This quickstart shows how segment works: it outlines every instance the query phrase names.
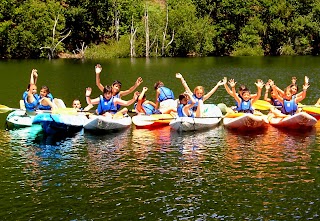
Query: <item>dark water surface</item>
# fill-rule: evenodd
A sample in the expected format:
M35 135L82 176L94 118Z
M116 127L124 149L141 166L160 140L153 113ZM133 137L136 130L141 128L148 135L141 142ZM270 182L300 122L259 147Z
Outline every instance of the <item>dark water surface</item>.
M47 137L39 133L40 128L28 128L17 130L5 130L5 119L8 114L4 113L0 115L0 220L320 220L320 125L309 131L285 131L270 127L265 131L247 134L243 131L229 131L220 126L211 130L201 132L179 134L166 127L154 130L137 129L133 126L125 131L101 135L90 134L84 131L69 137ZM314 104L320 95L318 83L320 79L320 57L264 57L238 58L223 57L219 58L207 58L123 59L105 61L41 60L20 60L0 61L1 84L0 103L18 109L18 102L28 83L32 67L38 69L39 75L38 86L48 85L55 97L62 98L69 107L73 99L77 97L84 103L85 86L93 87L93 95L98 96L99 92L95 84L94 64L101 63L103 67L101 78L103 84L110 84L116 79L121 81L124 89L130 88L139 75L145 80L139 90L144 86L149 87L148 98L154 101L155 93L152 85L160 79L178 95L185 90L174 76L176 72L182 73L191 88L201 84L209 91L222 77L234 78L240 84L247 84L253 93L256 89L254 83L257 78L274 80L279 87L283 88L290 83L292 76L297 76L300 88L305 74L310 77L310 86L303 104ZM234 101L222 87L206 102L233 105ZM130 94L123 99L131 99Z

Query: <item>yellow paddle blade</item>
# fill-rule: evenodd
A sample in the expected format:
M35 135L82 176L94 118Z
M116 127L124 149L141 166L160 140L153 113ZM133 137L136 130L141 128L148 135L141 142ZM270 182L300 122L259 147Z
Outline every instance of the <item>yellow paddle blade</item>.
M275 107L268 102L263 100L257 100L257 101L253 103L253 108L257 109L258 110L268 110L273 107Z
M320 107L312 106L304 105L302 108L302 110L308 113L320 114Z
M0 104L0 113L6 113L10 111L17 110L17 108L11 108L4 105Z
M52 113L54 114L58 114L73 115L77 115L78 113L78 111L76 109L72 108L56 108L52 110Z

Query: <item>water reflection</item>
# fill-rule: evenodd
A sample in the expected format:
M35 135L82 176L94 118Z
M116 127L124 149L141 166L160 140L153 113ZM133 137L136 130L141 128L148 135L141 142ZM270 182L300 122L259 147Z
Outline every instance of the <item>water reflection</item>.
M255 134L241 135L235 132L227 131L225 138L225 154L228 166L228 171L225 171L234 179L242 178L248 176L252 178L283 176L283 173L278 171L284 170L285 171L288 167L287 163L295 162L299 164L302 168L306 167L310 159L310 155L308 146L315 140L316 134L316 129L301 132L293 131L283 131L270 126L266 132L262 134Z

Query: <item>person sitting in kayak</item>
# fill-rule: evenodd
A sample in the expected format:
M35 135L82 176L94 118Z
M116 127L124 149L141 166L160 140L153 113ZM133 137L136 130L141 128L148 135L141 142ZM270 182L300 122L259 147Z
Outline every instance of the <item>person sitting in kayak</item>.
M182 84L187 92L192 94L192 96L196 102L192 108L193 111L195 112L196 116L200 116L202 112L203 102L204 102L209 98L211 97L214 92L218 89L218 87L224 84L224 81L221 81L221 80L217 83L215 87L214 87L206 94L205 94L203 86L199 86L195 87L193 93L192 92L181 74L180 73L176 73L176 78L181 79Z
M38 77L37 70L33 68L31 75L30 80L27 91L23 92L23 97L24 105L28 113L32 113L36 110L51 110L52 106L53 108L54 106L52 102L53 97L50 93L46 93L50 90L45 86L43 86L40 91L40 95L37 94L37 87L35 83L36 83ZM45 98L48 96L50 98Z
M226 77L225 76L223 80L224 86L226 90L229 95L233 96L233 92L232 91L228 86L227 84L228 82ZM245 84L244 86L243 84L239 86L238 91L236 94L241 98L241 95L243 90L247 90L248 89ZM236 102L235 101L235 105L231 107L232 111L236 111L238 107L238 103ZM250 94L250 96L252 99L256 97L258 95L256 94Z
M122 85L120 81L116 80L112 83L112 95L116 97L121 99L122 96L125 96L133 92L143 81L144 80L140 77L138 77L134 85L127 90L123 91L121 91L121 87ZM100 74L102 70L102 66L99 64L98 63L95 67L96 77L96 84L100 91L102 92L104 91L104 87L101 83L100 78ZM121 110L120 111L121 105L117 105L117 110L121 112L122 114L126 114L128 112L128 108L124 108Z
M185 92L185 93L179 95L179 104L177 108L178 117L195 117L195 114L192 108L195 104L196 102L194 98L192 93ZM201 112L200 115L196 116L197 117L201 117Z
M249 90L247 89L241 91L240 97L236 92L235 87L236 83L233 78L229 80L229 85L231 86L232 90L232 95L236 101L237 103L237 107L239 107L235 110L238 112L247 113L253 113L254 111L253 107L252 106L260 97L262 88L264 85L262 80L258 79L256 83L254 84L257 86L258 92L257 90L257 95L253 98L251 98L251 95Z
M141 113L144 114L148 115L155 114L161 114L161 112L155 108L156 106L157 105L153 102L146 99L146 93L148 89L147 87L143 87L143 89L141 93L139 94L138 99L134 106L135 111L139 114Z
M301 96L303 92L303 91L298 93L298 88L299 90L297 83L296 84L297 79L296 77L292 77L292 83L287 87L289 87L291 91L293 96L295 97L296 96ZM275 88L281 97L284 97L285 93L284 91L279 88L280 87L275 86ZM309 83L309 78L306 76L305 75L304 81L304 85L308 85Z
M282 98L278 92L275 93L277 98L282 104L283 108L281 110L282 113L288 115L293 115L298 112L300 112L300 110L298 108L298 103L302 101L306 96L306 92L309 86L310 86L308 82L307 80L307 84L304 84L303 86L303 90L300 96L299 94L293 95L292 91L290 87L287 87L284 91L284 95ZM276 85L272 84L272 88L276 91Z
M266 92L265 90L264 100L268 102L274 106L279 109L282 109L282 103L278 100L274 91L271 87L270 85L271 80L270 80L265 84ZM271 98L268 97L269 93L269 89L270 91ZM270 89L271 88L271 91Z
M42 86L40 90L39 99L38 109L41 110L50 110L54 107L53 100L54 99L51 93L50 92L49 88L46 86Z
M128 106L132 104L136 100L138 96L138 92L135 92L133 98L130 100L126 101L119 98L113 96L112 93L112 87L110 86L105 86L103 93L104 94L94 99L91 99L90 97L92 90L90 87L86 88L86 101L88 105L93 105L98 104L98 107L96 111L97 114L113 118L115 118L115 114L116 114L121 117L124 115L120 112L118 112L117 105Z
M156 104L155 108L158 109L159 109L160 112L164 114L170 114L171 112L175 112L177 107L177 102L175 101L174 94L172 90L164 86L164 83L161 81L159 81L154 84L154 88L156 91L156 100L155 104Z

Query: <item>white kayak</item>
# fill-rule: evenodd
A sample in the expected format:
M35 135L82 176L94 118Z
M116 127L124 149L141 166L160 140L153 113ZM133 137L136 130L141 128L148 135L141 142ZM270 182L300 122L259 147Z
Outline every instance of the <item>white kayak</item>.
M19 128L28 127L32 126L32 122L34 117L35 116L27 115L25 110L16 110L10 113L9 113L6 119L6 123L8 128L11 129Z
M313 127L317 122L317 119L309 114L305 112L295 113L294 115L283 118L272 118L269 120L271 125L275 127L278 127L290 129L305 129Z
M170 122L170 126L173 130L182 131L192 131L203 130L207 129L212 128L218 125L222 118L222 113L220 109L220 108L213 104L205 104L204 106L203 117L194 118L188 117L180 117L175 119Z
M227 115L223 120L223 125L228 129L247 130L254 130L264 128L268 126L268 122L267 117L266 115L261 115L263 116L258 115L242 113L234 113L236 114Z
M119 130L127 128L131 126L132 121L130 116L125 116L122 118L118 118L116 119L103 116L91 116L84 125L84 127L86 130L97 131L106 131Z

